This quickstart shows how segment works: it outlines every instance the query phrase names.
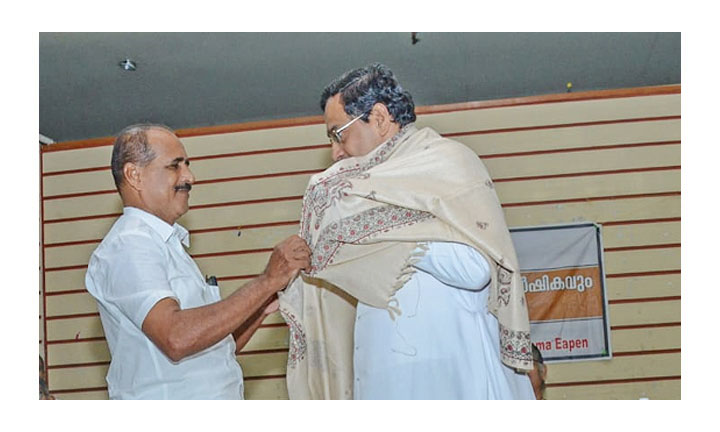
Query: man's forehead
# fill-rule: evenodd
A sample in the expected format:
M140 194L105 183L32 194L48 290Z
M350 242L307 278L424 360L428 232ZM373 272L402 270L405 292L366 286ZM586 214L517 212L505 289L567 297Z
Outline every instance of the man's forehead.
M154 129L147 130L148 140L156 153L165 153L172 158L180 156L185 156L186 152L181 142L176 135L166 130L165 129Z
M327 100L325 108L324 119L328 129L344 124L347 120L348 115L344 110L344 104L339 93L338 93Z

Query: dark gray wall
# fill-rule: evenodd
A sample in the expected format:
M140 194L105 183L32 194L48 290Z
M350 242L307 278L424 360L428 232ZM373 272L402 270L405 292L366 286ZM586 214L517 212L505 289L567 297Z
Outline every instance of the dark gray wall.
M388 64L411 94L418 106L559 93L566 92L566 82L572 82L574 91L620 88L681 83L681 33L418 33L419 42L413 44L409 33L39 33L40 133L60 142L113 135L128 124L143 121L162 122L174 128L197 127L322 114L318 105L319 94L328 82L346 70L376 62ZM124 72L117 64L127 56L139 64L135 72Z

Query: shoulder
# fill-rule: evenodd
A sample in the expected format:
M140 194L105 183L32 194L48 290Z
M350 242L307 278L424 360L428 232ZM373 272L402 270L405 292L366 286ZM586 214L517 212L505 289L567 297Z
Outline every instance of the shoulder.
M121 216L113 225L93 254L95 255L129 253L144 250L161 250L157 247L164 243L158 234L146 223L142 219L130 217Z
M471 149L464 144L449 138L444 137L430 127L421 128L417 133L417 137L419 141L425 144L428 149L447 153L448 157L461 157L463 158L471 156L477 157L477 154Z
M485 171L484 165L476 152L464 144L449 138L444 137L431 128L427 127L417 131L419 140L422 144L424 157L429 157L439 164L445 164L460 170L467 169L471 172L475 172L479 169Z

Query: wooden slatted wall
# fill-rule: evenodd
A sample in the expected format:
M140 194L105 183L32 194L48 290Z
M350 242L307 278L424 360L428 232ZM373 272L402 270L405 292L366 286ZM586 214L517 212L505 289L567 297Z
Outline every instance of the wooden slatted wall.
M419 108L418 126L432 126L442 134L467 144L483 159L493 177L510 227L585 221L603 224L613 360L551 364L546 395L550 399L680 399L680 86L661 87L568 94L477 103ZM180 221L192 234L191 253L204 273L218 276L223 297L262 270L273 244L297 231L301 198L310 175L327 167L331 161L320 116L301 119L179 131L198 181L191 195L191 209ZM41 324L41 354L47 359L50 390L60 399L100 399L108 397L104 377L110 360L95 302L83 287L89 256L122 210L108 169L111 138L43 147L41 157L42 237ZM278 314L269 317L238 358L246 375L247 399L286 399L284 382L288 331Z

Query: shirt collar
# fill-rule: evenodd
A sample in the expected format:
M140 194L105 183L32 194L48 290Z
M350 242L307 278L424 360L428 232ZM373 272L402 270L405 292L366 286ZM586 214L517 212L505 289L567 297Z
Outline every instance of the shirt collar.
M172 226L156 216L141 209L134 207L124 207L122 214L139 218L145 222L156 232L160 235L163 241L167 242L173 234L176 234L179 239L185 247L190 247L189 231L177 223L173 224Z

